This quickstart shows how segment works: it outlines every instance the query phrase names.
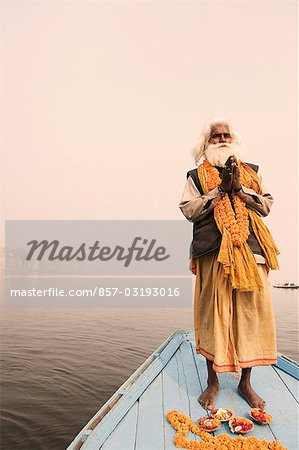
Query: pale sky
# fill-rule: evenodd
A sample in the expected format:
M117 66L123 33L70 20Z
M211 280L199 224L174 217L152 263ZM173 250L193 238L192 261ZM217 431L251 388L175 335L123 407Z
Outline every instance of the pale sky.
M185 219L178 208L187 171L195 167L191 155L191 149L198 139L202 126L206 119L223 116L231 120L243 139L246 150L246 161L258 164L267 186L276 201L266 221L281 250L281 272L273 274L272 279L283 281L297 278L297 73L297 3L285 1L259 2L236 1L174 2L92 2L2 1L2 101L3 187L3 219Z

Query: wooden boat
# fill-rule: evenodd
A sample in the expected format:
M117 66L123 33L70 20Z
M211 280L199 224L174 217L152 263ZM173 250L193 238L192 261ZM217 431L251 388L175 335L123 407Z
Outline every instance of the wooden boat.
M204 358L195 352L193 332L180 330L174 333L159 347L115 393L91 419L70 444L68 450L175 450L173 440L176 432L166 419L166 415L169 410L176 409L190 417L195 421L207 413L200 405L197 400L200 393L205 389L207 376ZM249 435L270 441L277 439L290 450L299 449L297 424L298 418L298 393L299 365L294 361L280 354L277 366L256 367L252 372L253 384L257 391L262 394L267 403L267 410L273 417L273 421L270 425L262 426L257 425ZM237 393L238 374L226 373L219 376L221 388L216 401L216 407L231 408L236 415L248 417L249 406ZM237 437L231 433L227 424L214 434L218 435L224 432L231 436ZM189 432L188 439L201 439Z
M294 283L289 283L287 282L283 284L278 283L274 284L273 283L273 287L277 288L290 289L298 289L299 287L299 285Z

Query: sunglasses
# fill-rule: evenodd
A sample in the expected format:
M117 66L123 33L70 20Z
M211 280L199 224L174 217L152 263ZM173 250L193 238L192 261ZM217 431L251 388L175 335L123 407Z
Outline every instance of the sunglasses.
M214 133L216 134L212 134L211 137L211 138L216 139L218 138L219 140L222 136L226 139L231 138L231 137L230 133Z

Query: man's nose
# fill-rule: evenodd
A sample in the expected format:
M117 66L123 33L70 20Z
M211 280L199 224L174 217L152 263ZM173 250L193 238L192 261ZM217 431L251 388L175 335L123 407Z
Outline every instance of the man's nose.
M223 133L222 135L221 133L219 141L222 142L226 142L226 139Z

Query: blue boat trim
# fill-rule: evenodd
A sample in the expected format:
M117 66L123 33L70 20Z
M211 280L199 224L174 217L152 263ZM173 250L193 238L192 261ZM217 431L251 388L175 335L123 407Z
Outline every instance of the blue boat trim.
M289 358L282 354L278 354L277 363L275 366L292 376L298 380L299 380L299 364L295 361Z

